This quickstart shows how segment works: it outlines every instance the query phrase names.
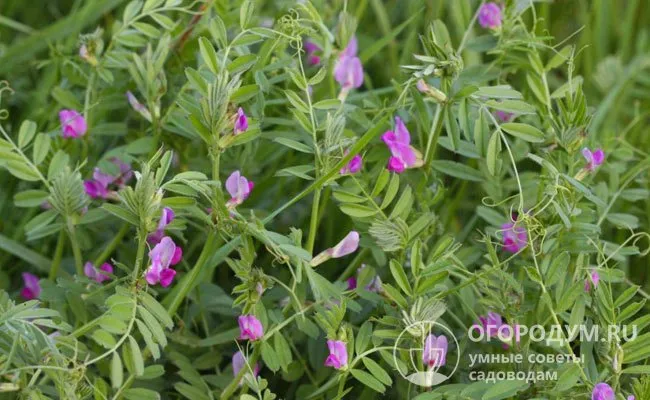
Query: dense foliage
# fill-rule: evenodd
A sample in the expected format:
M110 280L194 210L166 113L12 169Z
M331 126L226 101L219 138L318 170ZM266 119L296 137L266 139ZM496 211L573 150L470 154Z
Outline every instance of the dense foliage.
M20 0L3 0L0 6L0 272L0 391L2 398L57 399L374 399L650 399L649 260L650 160L646 130L650 60L646 26L650 9L644 1L547 1L289 0L158 0L48 1L39 6ZM596 328L604 335L594 339L575 333ZM531 328L548 333L541 341Z

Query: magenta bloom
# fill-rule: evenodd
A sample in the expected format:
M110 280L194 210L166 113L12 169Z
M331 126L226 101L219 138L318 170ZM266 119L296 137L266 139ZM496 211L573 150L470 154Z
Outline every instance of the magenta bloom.
M395 130L386 132L382 135L382 139L389 149L392 155L389 160L388 165L388 169L393 172L400 173L406 169L420 167L423 163L421 155L417 150L410 145L410 134L400 117L395 117Z
M164 207L161 213L161 217L157 228L155 232L151 233L147 238L147 240L150 244L154 245L160 242L165 235L165 230L166 226L172 222L175 217L175 213L172 209L168 207Z
M526 231L524 227L517 226L513 223L506 223L501 226L502 232L503 248L508 252L512 253L516 253L520 251L526 247L528 239Z
M593 281L593 285L594 289L598 287L599 282L600 278L598 272L594 270L593 270L590 275L585 281L584 289L587 293L591 291L591 285Z
M62 136L65 138L78 138L84 136L87 130L87 125L86 121L83 116L76 111L64 109L59 112L59 116L62 127Z
M233 356L232 358L233 374L235 378L243 368L247 368L246 364L246 360L242 352L238 350ZM253 375L255 378L258 376L260 369L259 363L256 363L253 369Z
M343 90L348 90L360 87L363 83L363 67L360 60L357 56L357 41L355 37L352 37L347 46L340 54L334 69L334 76L337 82L341 85Z
M236 170L228 178L225 185L226 189L231 196L231 198L227 203L228 208L233 208L243 203L249 196L254 186L254 183L241 175L240 171Z
M247 117L245 113L241 107L239 107L237 113L234 128L234 135L237 135L247 130L249 125L248 126L248 121Z
M114 273L113 272L113 266L108 263L103 263L98 270L91 262L87 262L84 267L84 274L89 278L96 281L96 282L101 284L103 282L110 279L111 277L101 272L103 272L110 274Z
M448 341L445 335L441 335L437 337L430 333L425 340L424 349L422 356L423 363L430 368L435 367L440 367L446 365L446 357L448 346Z
M264 333L263 327L260 321L253 315L242 315L238 317L238 321L240 330L240 340L246 340L255 341L263 337Z
M179 263L182 257L182 248L176 245L170 237L165 236L161 240L149 253L149 256L151 264L145 274L145 279L151 286L159 283L163 287L168 287L172 282L177 272L170 267Z
M345 368L348 363L348 355L346 346L345 342L337 340L328 340L327 345L330 353L326 359L324 365L337 369Z
M357 288L357 278L353 276L353 277L348 278L346 282L347 282L347 290L353 290Z
M582 153L588 164L584 167L589 171L593 171L604 162L605 155L602 149L597 149L593 152L587 148L582 149Z
M355 155L348 163L347 165L342 168L341 167L340 174L344 175L347 174L354 174L360 171L362 167L362 159L361 155Z
M502 122L508 122L512 120L515 114L507 112L499 110L498 110L494 112L495 116Z
M486 335L488 340L493 337L496 337L498 333L498 329L503 325L502 317L498 313L492 312L488 312L487 316L479 316L480 325L483 329Z
M316 55L317 52L321 50L319 46L314 43L310 41L305 41L304 44L304 48L307 56L307 60L309 65L316 65L320 64L321 58L320 60L320 56Z
M102 172L99 168L95 168L93 174L93 179L84 181L84 187L86 194L92 198L110 198L114 191L109 190L109 185L114 185L119 188L123 188L133 175L130 165L123 162L115 157L109 160L119 167L120 171L120 175L114 176Z
M615 394L612 388L606 383L602 382L595 385L593 390L591 400L615 400Z
M483 5L479 11L478 16L478 21L480 25L484 28L488 28L492 29L500 27L502 23L502 10L500 6L493 2L488 2Z
M20 293L22 297L26 300L30 300L38 298L40 295L42 290L39 282L39 278L35 275L27 272L23 272L22 277L24 282L24 286Z

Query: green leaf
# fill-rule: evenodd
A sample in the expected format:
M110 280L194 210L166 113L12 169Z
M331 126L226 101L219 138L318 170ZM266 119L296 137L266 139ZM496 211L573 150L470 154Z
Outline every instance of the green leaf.
M113 352L112 360L110 367L110 374L111 384L114 389L117 389L121 387L123 382L123 367L121 359L117 352Z
M372 323L369 321L365 321L361 326L355 340L355 349L357 356L364 352L370 342L371 337L372 333Z
M261 342L261 355L264 363L271 371L275 372L280 369L280 363L279 358L273 348L270 344L266 342Z
M363 384L372 389L380 393L384 393L385 389L384 385L378 380L366 371L355 369L351 369L350 372L354 378Z
M119 205L108 203L104 203L102 206L103 209L123 220L135 226L139 226L139 221L138 217L129 210Z
M370 358L364 356L363 363L371 374L378 380L382 383L387 386L392 386L392 380L389 374L376 362Z
M285 138L281 137L277 138L275 138L274 141L283 145L304 153L312 154L314 152L312 148L309 146L305 144L292 139Z
M144 374L144 360L141 352L137 342L132 336L129 336L129 341L130 351L132 359L134 371L133 371L135 376L140 376Z
M392 201L393 201L395 197L398 192L399 188L400 179L398 174L392 174L389 184L381 204L379 208L384 209L389 206Z
M250 23L253 15L255 3L251 0L245 0L240 8L240 26L242 30L245 30Z
M42 133L37 135L34 142L33 153L33 160L34 164L38 166L44 161L48 154L51 146L51 138L47 135Z
M368 217L375 215L378 211L377 209L367 206L359 204L348 203L346 204L341 204L340 208L342 212L353 217L359 218L363 218Z
M94 331L92 335L93 340L94 340L99 344L105 348L109 349L113 348L116 344L116 340L111 334L104 330L100 329Z
M309 113L309 108L308 106L294 91L290 90L285 90L285 94L290 103L299 111L306 114Z
M166 328L171 329L173 328L173 321L164 307L155 299L149 294L145 292L142 292L140 298L142 303L151 314L153 314Z
M488 170L491 175L494 176L496 175L498 164L498 156L501 151L501 136L498 131L494 131L490 138L488 145L486 157L486 161Z
M29 144L35 136L37 128L37 124L34 122L29 120L25 120L21 125L19 129L18 140L18 147L23 148Z
M313 103L313 108L323 110L335 109L340 108L341 104L340 100L336 99L325 99L327 100L322 100L314 104Z
M199 37L199 45L201 56L206 65L210 70L213 74L218 75L219 71L219 66L217 54L214 48L208 39L204 37Z
M531 114L529 115L535 114L535 108L531 105L519 100L505 100L497 101L493 100L489 100L485 103L488 108L516 114L524 114L522 115Z
M477 170L464 164L448 160L433 160L432 163L432 167L437 170L447 175L458 178L470 181L479 182L484 181L483 175Z
M396 282L403 292L410 296L412 295L412 289L407 276L402 266L399 262L395 260L391 260L389 264L391 273Z
M124 397L128 400L157 400L161 399L160 394L152 390L144 388L129 388L123 392Z
M12 175L22 180L29 181L37 181L41 179L38 173L26 163L22 160L11 160L6 163L6 167Z
M501 129L510 134L514 136L522 139L529 142L535 143L539 143L544 141L544 134L538 129L532 126L527 124L510 122L511 123L505 123L500 125Z
M531 385L524 380L506 380L504 381L500 381L495 384L491 385L489 389L485 393L481 399L484 400L500 400L509 398L526 389Z
M286 371L288 366L292 361L292 355L291 350L286 340L283 335L278 333L274 335L273 334L275 351L280 365L282 369Z
M14 194L14 202L17 207L35 207L40 206L46 201L49 196L49 193L41 190L27 190Z

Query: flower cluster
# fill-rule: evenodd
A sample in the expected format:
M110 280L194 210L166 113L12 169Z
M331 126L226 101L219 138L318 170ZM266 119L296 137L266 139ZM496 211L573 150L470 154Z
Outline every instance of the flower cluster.
M91 262L87 262L84 266L84 274L90 279L95 281L100 284L105 281L110 279L110 274L113 274L113 266L109 263L104 263L98 268L94 266Z
M92 179L84 181L84 186L86 194L93 199L100 198L104 199L115 198L115 191L110 190L109 188L112 184L119 190L123 188L133 176L133 173L130 165L123 162L117 158L112 158L109 160L119 168L119 175L112 175L102 172L99 167L94 169L94 170Z

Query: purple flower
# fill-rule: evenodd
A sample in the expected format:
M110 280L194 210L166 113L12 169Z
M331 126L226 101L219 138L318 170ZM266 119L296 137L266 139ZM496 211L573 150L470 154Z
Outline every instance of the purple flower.
M327 250L332 258L339 258L345 256L354 252L357 250L359 243L359 235L357 231L352 231L335 246Z
M371 292L378 293L379 293L383 290L382 285L382 281L379 275L376 275L365 288L367 290Z
M594 270L593 270L588 278L585 279L584 291L589 292L591 291L591 285L593 281L593 285L594 289L598 287L599 282L600 278L598 272Z
M633 395L631 395L627 397L627 400L636 400L636 397Z
M182 257L182 248L176 245L170 237L165 236L161 240L149 253L149 256L151 264L145 274L145 279L151 286L159 283L163 287L168 287L172 282L177 272L170 267L179 263Z
M494 112L495 116L502 122L508 122L512 120L515 114L507 112L499 110L498 110Z
M95 168L93 174L93 179L84 181L84 187L86 194L92 198L108 198L113 195L113 191L109 190L109 185L113 184L120 188L124 187L128 181L132 178L133 174L130 165L123 162L114 156L110 161L119 167L120 173L118 176L113 176L102 172L99 168Z
M172 222L175 217L175 213L172 209L168 207L164 207L161 213L161 217L157 228L155 232L151 233L147 238L147 240L150 244L154 245L160 242L165 235L165 230L166 226Z
M39 278L35 275L27 272L23 272L22 277L24 282L24 286L20 293L22 297L26 300L30 300L38 298L40 295L42 290L39 282Z
M353 277L348 278L346 282L347 282L347 290L353 290L357 288L357 278L353 276Z
M62 136L65 138L78 138L85 135L87 129L87 125L86 121L83 116L76 111L64 109L59 112L59 116L62 127Z
M89 278L96 281L96 282L101 284L103 282L110 279L111 277L101 272L103 272L110 274L114 273L113 272L113 266L108 263L103 263L98 270L91 262L87 262L84 267L84 274Z
M343 90L348 90L360 87L363 83L363 67L360 60L357 56L357 42L355 37L352 37L347 46L340 54L334 69L334 76L337 82L341 85Z
M528 239L526 231L524 227L520 226L516 226L515 223L506 223L501 226L502 232L503 248L508 252L512 253L516 253L520 251L526 247Z
M345 174L354 174L360 171L362 167L362 159L361 155L355 155L348 163L347 165L342 168L341 167L340 174L344 175ZM346 150L346 154L348 153Z
M263 337L264 333L263 327L260 321L253 315L242 315L238 317L238 322L240 330L240 340L246 340L255 341Z
M593 390L591 400L615 400L615 394L612 388L606 383L602 382L595 385Z
M247 368L246 360L242 352L239 351L233 355L232 360L233 374L235 378L243 368ZM253 377L257 377L259 373L260 369L259 363L256 363L253 369Z
M345 342L337 340L328 340L327 345L329 350L329 354L325 361L324 365L337 369L345 368L348 363L348 355L346 346Z
M237 135L247 130L249 125L248 124L248 120L246 115L244 111L241 107L239 107L235 118L234 131L234 135Z
M498 313L492 312L488 312L487 316L479 316L479 324L482 328L486 335L488 340L493 337L496 337L498 333L498 329L503 325L502 318Z
M587 148L582 149L582 153L588 164L584 167L589 171L593 171L604 162L605 155L602 149L598 148L593 152Z
M423 93L427 92L429 90L429 86L428 85L424 79L419 79L416 84L416 86L419 91Z
M430 333L425 340L424 350L422 356L423 363L430 368L435 367L440 367L446 365L446 357L448 346L448 341L445 335L441 335L437 337Z
M480 25L484 28L488 28L492 29L500 27L502 23L502 10L500 6L493 2L488 2L483 5L480 9L478 15L478 21Z
M151 122L152 118L151 113L144 104L140 103L132 92L128 91L127 90L126 95L129 103L133 109L141 115L147 120Z
M254 186L254 183L241 175L240 171L236 170L226 179L226 189L231 196L231 199L227 203L227 207L232 208L243 203L249 196Z
M319 46L314 43L310 41L305 41L304 44L304 48L307 56L308 64L312 65L316 65L320 64L321 58L320 60L320 56L316 55L315 53L321 50Z
M410 134L400 117L395 117L395 130L386 132L382 135L382 139L389 149L392 155L389 160L388 165L388 169L393 172L400 173L409 168L415 168L421 166L423 162L421 155L417 150L410 145Z

